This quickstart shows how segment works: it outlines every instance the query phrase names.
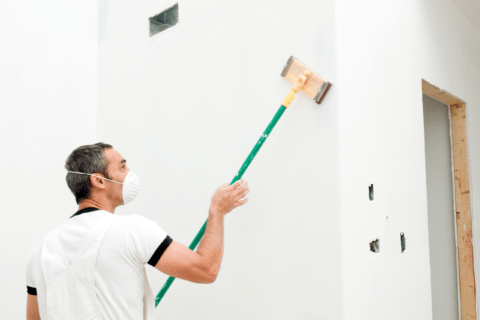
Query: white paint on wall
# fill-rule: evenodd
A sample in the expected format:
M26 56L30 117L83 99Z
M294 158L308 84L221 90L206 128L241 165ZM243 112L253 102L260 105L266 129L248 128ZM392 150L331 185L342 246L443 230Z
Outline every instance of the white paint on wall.
M0 62L0 144L1 150L0 165L2 172L0 186L0 211L2 218L0 225L1 261L0 285L2 289L0 293L0 319L25 319L26 293L25 268L28 255L38 241L51 229L67 218L77 210L74 198L66 185L64 163L71 150L81 145L95 142L96 131L97 45L97 4L93 1L69 2L53 0L41 1L22 1L1 1L0 6L0 37L1 41Z

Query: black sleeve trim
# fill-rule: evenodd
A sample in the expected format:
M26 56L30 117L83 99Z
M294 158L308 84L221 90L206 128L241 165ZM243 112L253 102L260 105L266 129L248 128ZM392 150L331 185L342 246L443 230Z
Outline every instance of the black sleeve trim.
M152 265L154 268L158 262L165 251L172 242L173 241L171 237L167 235L167 236L159 246L154 253L151 258L148 262L148 264Z
M36 297L37 293L37 289L32 287L27 286L27 293L31 295L35 295Z

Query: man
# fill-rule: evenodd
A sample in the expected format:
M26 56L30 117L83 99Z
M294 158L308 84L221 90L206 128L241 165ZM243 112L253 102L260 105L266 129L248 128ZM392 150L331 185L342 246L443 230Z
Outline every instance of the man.
M135 198L139 189L139 179L128 167L126 160L110 145L102 143L80 147L74 150L67 159L65 167L68 171L66 179L80 209L65 222L49 233L31 252L27 265L27 320L42 319L68 320L73 319L133 319L153 319L154 298L147 280L144 267L147 263L168 275L198 283L213 283L218 275L223 254L223 239L224 215L247 202L246 196L249 192L248 183L240 180L229 186L225 184L216 190L212 197L206 230L196 252L173 240L161 229L157 223L137 215L117 216L113 214L118 206L127 204Z

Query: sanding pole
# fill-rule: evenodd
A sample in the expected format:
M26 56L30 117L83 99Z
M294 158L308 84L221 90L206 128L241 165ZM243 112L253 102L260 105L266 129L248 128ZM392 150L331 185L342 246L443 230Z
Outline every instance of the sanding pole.
M306 81L309 74L306 70L305 73L299 77L298 81L293 85L292 90L288 93L277 112L264 132L261 136L253 149L230 184L231 185L241 178L260 149L281 117L292 101L298 91L302 88ZM169 277L155 299L156 308L175 279L174 277ZM194 250L203 236L208 220L208 219L201 228L192 242L189 247L190 250Z

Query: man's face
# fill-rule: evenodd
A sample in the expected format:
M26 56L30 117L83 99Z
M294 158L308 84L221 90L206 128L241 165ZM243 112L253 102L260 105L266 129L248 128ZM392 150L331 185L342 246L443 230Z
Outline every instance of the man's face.
M127 174L130 170L127 166L126 160L123 158L119 152L112 148L108 149L105 149L104 152L108 162L107 170L111 180L123 183ZM123 185L113 182L107 181L106 186L107 196L116 206L125 204L123 200L122 191Z

